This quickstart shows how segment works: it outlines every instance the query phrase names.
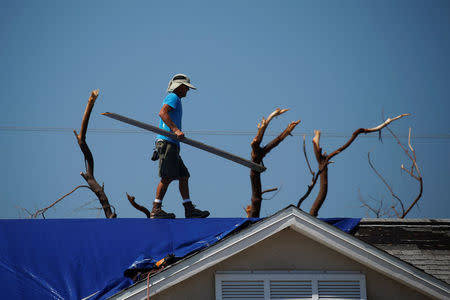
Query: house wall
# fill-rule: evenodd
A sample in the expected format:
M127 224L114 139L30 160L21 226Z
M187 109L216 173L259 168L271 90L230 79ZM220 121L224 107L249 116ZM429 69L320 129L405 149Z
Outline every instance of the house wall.
M411 300L418 299L432 299L420 293L356 262L347 257L328 248L291 229L285 229L280 232L235 255L164 291L151 298L155 300L172 299L215 299L215 271L266 270L283 270L356 271L360 271L365 274L367 295L368 299L407 299Z

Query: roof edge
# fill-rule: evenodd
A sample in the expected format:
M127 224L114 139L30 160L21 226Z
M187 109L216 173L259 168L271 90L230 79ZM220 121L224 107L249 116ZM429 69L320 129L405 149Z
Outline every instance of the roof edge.
M425 226L429 225L433 226L438 225L450 226L450 219L411 219L389 218L385 219L375 218L363 218L360 222L360 226L375 225L402 225L406 226L415 225L425 225Z

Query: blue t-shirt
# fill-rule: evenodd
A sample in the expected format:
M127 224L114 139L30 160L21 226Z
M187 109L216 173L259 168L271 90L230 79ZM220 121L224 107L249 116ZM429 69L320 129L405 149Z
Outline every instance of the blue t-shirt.
M162 105L166 104L173 108L169 113L171 119L180 130L182 130L182 106L181 99L174 93L169 93L165 98ZM166 140L173 143L177 144L179 147L179 141L173 139L162 135L157 135L156 139L158 140L159 139ZM161 118L160 119L159 128L172 132L170 128L165 124Z

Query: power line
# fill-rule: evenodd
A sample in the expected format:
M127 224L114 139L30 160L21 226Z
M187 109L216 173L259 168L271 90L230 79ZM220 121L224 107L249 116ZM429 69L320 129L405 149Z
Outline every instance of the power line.
M27 127L23 126L0 126L0 132L28 132L32 133L36 132L41 133L73 133L74 128L52 127L39 127L31 126ZM216 130L186 130L185 133L191 135L238 136L255 136L256 131L217 130ZM136 129L103 128L90 128L87 132L92 133L119 134L155 134L144 130ZM436 134L422 133L424 134L416 134L412 137L415 139L433 139L450 140L450 134L446 134L442 133ZM349 138L352 133L336 132L324 130L321 135L326 137ZM313 136L312 130L307 131L303 130L292 134L294 136ZM269 131L264 134L267 136L277 136L280 132ZM373 134L371 135L363 135L360 137L378 138L378 135ZM398 134L397 136L401 138L407 138L407 134ZM391 136L384 133L383 138L388 138Z

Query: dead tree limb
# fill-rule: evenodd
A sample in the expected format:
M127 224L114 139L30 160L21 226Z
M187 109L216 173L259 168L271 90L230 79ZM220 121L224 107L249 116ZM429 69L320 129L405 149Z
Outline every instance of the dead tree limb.
M419 193L416 197L415 199L408 208L402 216L401 218L407 217L406 216L415 205L417 204L421 197L423 193L423 180L421 176L418 181L419 181L420 188Z
M33 214L25 208L16 206L16 208L18 208L23 211L27 213L31 219Z
M396 206L393 206L391 207L395 214L398 218L401 218L401 216L397 211L395 207Z
M307 154L306 149L306 145L305 141L306 139L306 135L303 135L303 151L308 168L310 172L314 179L315 174L312 170Z
M276 191L279 189L277 188L271 188L273 189L269 189L262 191L262 195L263 194Z
M320 170L318 173L313 176L311 184L309 184L307 190L304 195L300 198L298 202L297 206L299 209L301 205L305 199L309 196L315 185L320 175Z
M406 210L405 208L404 201L394 193L393 189L388 183L386 179L377 171L372 162L370 158L370 151L368 154L368 161L369 165L374 172L380 179L386 187L390 193L393 200L396 200L390 208L395 214L399 218L404 218L417 203L421 197L423 192L423 181L417 162L416 154L414 149L411 143L411 128L409 129L408 142L408 148L404 145L401 142L394 132L388 128L387 128L391 134L396 140L398 144L412 162L411 170L405 168L403 164L401 166L401 170L404 171L414 179L418 181L420 186L418 194L414 200ZM364 206L375 212L368 204L363 202L360 196L360 200ZM400 204L401 212L397 211L397 205ZM382 204L382 200L378 201Z
M269 115L267 119L263 118L261 122L258 125L258 131L251 143L252 151L251 155L252 161L258 164L262 164L264 158L270 151L281 143L294 129L300 122L300 120L292 122L287 126L285 130L265 146L261 147L261 143L265 132L269 124L273 118L285 113L289 109L277 109ZM262 196L261 173L253 170L250 170L250 178L252 189L251 205L248 214L249 217L259 217L261 208Z
M373 202L377 204L377 208L367 202L362 196L360 191L358 188L358 194L359 200L362 204L361 207L365 207L366 208L370 211L375 214L376 218L387 217L392 217L392 214L390 214L389 209L385 208L382 197L380 200L379 200L369 196L372 200Z
M320 147L320 131L315 131L315 136L313 139L313 144L315 156L319 166L319 170L322 170L320 174L320 189L318 194L310 210L310 214L313 216L317 216L319 211L325 200L327 194L328 184L328 164L332 163L331 159L349 147L360 134L364 133L364 134L376 132L380 132L384 128L394 121L411 114L403 114L393 118L389 118L384 122L376 127L370 128L360 128L353 132L353 133L349 140L343 145L334 151L327 155L326 152L322 153L322 149Z
M408 146L411 151L411 155L408 149L400 142L399 138L395 135L393 131L389 129L389 131L393 136L397 142L411 161L411 170L407 170L402 163L401 169L407 172L411 177L419 182L419 193L411 204L407 209L402 212L401 218L404 218L418 202L422 196L423 192L423 179L418 165L415 151L411 143L411 128L409 128L408 142ZM415 170L416 174L413 174Z
M368 204L364 199L361 194L359 190L358 191L358 195L360 203L361 201L362 207L365 207L370 211L375 214L376 218L380 218L382 215L382 213L381 212L383 203L381 201L379 207L375 208Z
M30 211L25 208L20 206L16 206L16 208L22 211L27 213L29 218L34 218L32 217L34 214L30 212ZM20 218L23 218L21 217L23 216L19 215ZM46 218L44 217L43 217L44 219Z
M100 90L93 90L87 104L83 117L79 135L74 129L74 133L76 137L81 150L84 156L86 172L85 173L81 172L80 174L85 180L88 184L90 188L96 195L100 203L105 214L106 218L114 218L118 216L112 211L110 206L109 201L104 191L104 185L100 186L96 180L94 176L94 161L93 156L86 142L86 134L91 113Z
M313 189L322 171L322 169L319 169L319 171L317 173L313 172L311 167L309 161L306 150L305 139L305 134L303 137L303 152L310 172L312 176L312 178L311 182L308 186L306 193L300 198L297 204L297 206L299 209L302 203L309 195Z
M374 172L380 179L384 184L391 194L392 198L397 200L397 201L400 205L402 210L402 214L406 213L405 212L405 210L403 202L394 192L392 188L387 182L383 176L378 172L372 163L370 159L370 152L368 152L368 161L369 165Z
M50 205L49 206L42 209L37 210L34 214L30 214L30 218L34 219L38 217L40 214L45 220L45 215L44 215L46 211L54 206L66 197L68 196L80 188L90 188L89 186L81 185L76 187L72 190L72 191L64 195L58 199Z
M358 135L362 133L366 134L369 133L378 132L380 131L394 121L406 116L410 116L409 112L408 114L402 114L392 119L390 118L386 119L386 121L379 125L373 128L360 128L358 129L353 133L351 138L342 146L330 154L328 159L329 160L336 155L340 153L353 143L353 142L357 137Z
M147 218L149 218L151 217L150 212L147 208L140 205L135 202L135 198L134 196L130 196L127 192L126 194L128 199L131 205L136 209L142 212L146 215Z
M277 191L273 196L267 199L261 199L264 200L270 200L274 197L275 197L279 190L278 188L271 188L273 189L268 189L261 192L261 196L266 193ZM248 206L244 207L243 208L246 213L247 218L248 218L252 217L250 215L251 209L251 205L246 205Z

